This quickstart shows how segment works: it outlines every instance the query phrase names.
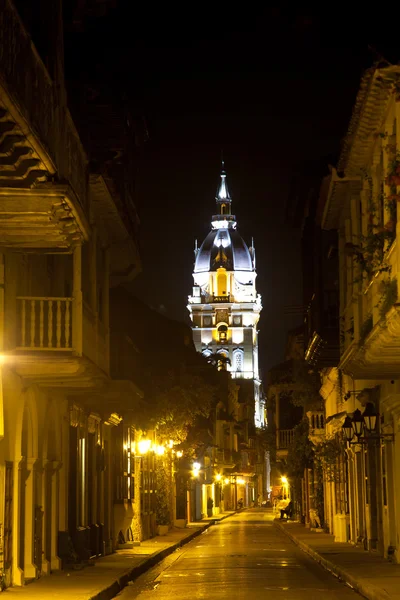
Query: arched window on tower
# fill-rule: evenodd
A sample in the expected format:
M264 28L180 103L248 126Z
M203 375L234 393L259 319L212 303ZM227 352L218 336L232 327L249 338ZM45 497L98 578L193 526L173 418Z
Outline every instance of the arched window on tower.
M219 296L223 296L227 295L227 276L226 269L220 267L217 271L217 295Z
M221 214L223 215L227 214L226 207L226 205L225 204L221 204Z
M242 372L243 370L243 359L244 359L243 355L243 351L239 349L238 349L234 351L233 356L233 370L237 372Z
M218 328L218 339L219 343L224 343L227 341L227 337L228 327L225 325L220 325Z
M223 370L227 370L227 365L231 363L230 362L228 351L224 349L220 349L217 353L220 358L218 359L217 368L219 371Z

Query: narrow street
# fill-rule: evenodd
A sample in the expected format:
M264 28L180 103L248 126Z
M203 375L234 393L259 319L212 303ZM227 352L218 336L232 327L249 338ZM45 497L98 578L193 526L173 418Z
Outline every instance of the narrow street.
M264 598L285 599L309 599L323 596L324 600L339 598L355 598L360 596L321 567L304 553L274 526L272 512L264 509L250 509L227 519L209 529L202 535L146 573L129 586L118 596L119 600L168 600L172 599L187 600L202 598L209 600L239 599L256 600Z

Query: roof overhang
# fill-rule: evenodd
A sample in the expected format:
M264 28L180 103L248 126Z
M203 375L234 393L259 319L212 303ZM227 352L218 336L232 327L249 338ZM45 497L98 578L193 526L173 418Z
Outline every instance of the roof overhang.
M396 85L400 80L400 66L393 65L382 68L373 67L365 72L360 85L348 130L343 142L343 146L337 169L348 177L360 176L362 168L369 163L376 137L382 132L381 128L386 115L390 98L396 89Z
M329 230L339 228L340 219L340 215L348 198L359 193L361 189L361 180L360 176L352 177L340 177L336 169L332 168L332 173L326 178L330 179L328 186L325 186L326 199L324 203L324 207L321 222L322 229Z

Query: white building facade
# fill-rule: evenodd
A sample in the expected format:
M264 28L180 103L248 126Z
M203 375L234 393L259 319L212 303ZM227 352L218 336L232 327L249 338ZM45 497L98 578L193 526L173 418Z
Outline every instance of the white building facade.
M230 359L227 368L235 379L250 380L254 381L254 422L257 428L265 425L265 403L261 393L258 359L258 331L257 327L262 307L260 294L257 294L256 285L255 252L253 243L249 248L238 233L236 219L231 210L231 198L228 188L223 162L216 198L216 214L212 216L211 229L199 249L195 244L195 260L193 276L194 281L193 292L189 297L188 308L192 322L194 342L197 350L207 356L218 354Z

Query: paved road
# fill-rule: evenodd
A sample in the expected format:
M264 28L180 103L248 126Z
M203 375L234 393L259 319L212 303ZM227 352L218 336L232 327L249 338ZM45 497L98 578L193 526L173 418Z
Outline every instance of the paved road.
M339 598L356 600L361 597L326 571L294 545L285 534L273 525L271 512L261 509L250 509L227 519L214 526L143 575L118 596L118 600L193 600L203 598L207 600L261 600L270 598L276 600L291 599L295 600L321 598L328 600Z

